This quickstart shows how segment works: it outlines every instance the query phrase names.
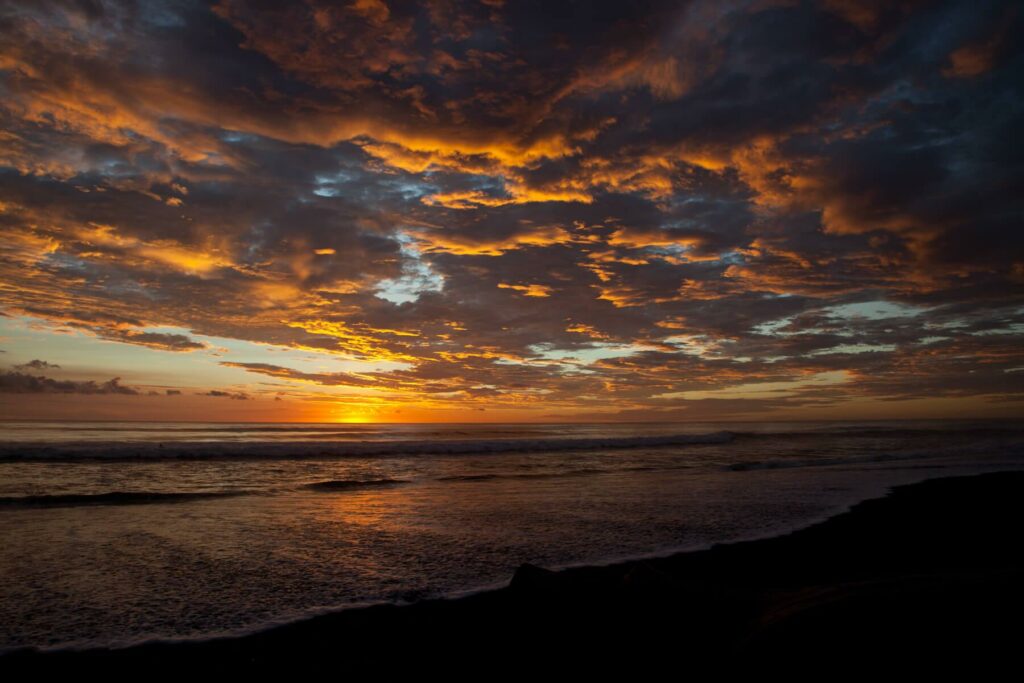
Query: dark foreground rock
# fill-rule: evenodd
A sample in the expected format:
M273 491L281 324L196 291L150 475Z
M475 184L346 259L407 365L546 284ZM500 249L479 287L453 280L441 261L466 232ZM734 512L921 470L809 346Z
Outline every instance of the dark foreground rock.
M39 653L25 650L0 658L0 669L26 672L120 670L145 675L168 671L233 672L281 667L340 674L371 669L382 674L402 670L459 670L480 675L625 672L661 677L661 672L726 672L734 670L808 670L832 679L851 671L897 666L934 670L967 666L976 671L1016 661L1024 632L1024 550L1019 529L1024 518L1024 473L1009 472L935 480L897 489L885 498L867 501L830 520L779 538L733 544L659 559L553 572L527 564L518 568L508 588L454 600L426 600L410 606L378 606L327 615L243 637L174 644L150 644L127 649Z

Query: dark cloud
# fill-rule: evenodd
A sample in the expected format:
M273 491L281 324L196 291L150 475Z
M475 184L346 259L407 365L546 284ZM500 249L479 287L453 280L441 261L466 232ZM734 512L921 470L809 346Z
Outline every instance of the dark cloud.
M119 331L115 334L106 333L101 336L120 341L168 351L183 352L192 351L207 348L205 343L197 342L184 335L147 332Z
M1023 113L1021 13L1009 3L819 2L441 3L117 2L13 2L1 19L0 268L4 314L44 320L52 328L170 352L213 351L198 335L270 344L389 367L362 371L304 371L234 355L222 365L296 385L354 390L382 401L537 408L540 404L592 413L705 415L685 396L704 395L708 415L825 404L846 397L1015 396L1023 391L1019 340L1024 302L1024 154L1017 131ZM806 379L845 372L828 391L813 384L772 399L692 394ZM863 313L880 301L891 307L881 315ZM240 397L242 392L214 390L206 395Z
M60 369L59 365L36 359L35 359L26 363L13 366L16 370L35 370L40 371L48 369Z
M279 378L297 380L331 386L369 386L375 383L373 379L368 377L362 377L349 373L306 373L279 366L262 363L252 363L220 362L223 366L243 369L251 372L263 374ZM223 395L223 392L217 392L217 395Z
M29 394L51 393L74 394L87 394L91 395L102 394L140 395L138 390L120 384L120 378L114 378L105 382L87 381L57 380L43 376L26 374L21 372L7 371L0 374L0 393Z
M197 394L203 396L228 398L234 400L249 400L249 396L243 392L230 392L218 390L211 390L205 393Z

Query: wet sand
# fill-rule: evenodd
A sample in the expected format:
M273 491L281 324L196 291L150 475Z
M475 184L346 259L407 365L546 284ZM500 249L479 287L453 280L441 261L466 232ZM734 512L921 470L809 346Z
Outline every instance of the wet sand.
M884 498L866 501L839 516L781 537L725 545L664 558L552 572L534 566L519 567L508 587L459 599L429 600L406 606L384 605L333 613L242 637L173 643L153 643L125 649L49 652L19 651L0 658L0 670L33 671L129 670L145 675L172 670L237 672L281 667L339 673L369 666L382 673L403 670L479 671L480 675L624 671L649 675L667 666L695 671L752 669L817 670L826 675L893 664L925 669L1013 662L1024 631L1024 552L1019 529L1024 516L1024 471L932 480L898 488Z

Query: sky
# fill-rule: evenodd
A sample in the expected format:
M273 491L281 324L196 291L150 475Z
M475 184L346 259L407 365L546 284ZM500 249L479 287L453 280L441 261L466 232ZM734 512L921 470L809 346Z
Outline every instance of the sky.
M656 421L996 417L1024 417L1024 67L1021 2L820 1L566 2L356 0L352 2L0 0L0 412L8 419L367 421Z

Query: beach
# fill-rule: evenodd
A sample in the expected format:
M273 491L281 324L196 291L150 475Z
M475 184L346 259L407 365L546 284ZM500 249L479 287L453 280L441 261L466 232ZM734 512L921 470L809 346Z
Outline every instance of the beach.
M136 669L257 670L269 666L330 669L339 666L467 666L464 656L500 658L511 669L550 664L589 671L631 664L641 669L685 660L688 667L727 670L752 666L799 667L845 662L854 667L886 663L943 665L1010 660L1022 634L1019 619L1024 602L1024 556L1017 527L1024 511L1024 472L1000 472L964 477L949 477L898 487L884 497L867 500L826 521L775 538L716 545L706 550L598 567L579 567L556 572L530 565L520 566L508 586L457 599L432 599L405 606L383 605L328 614L241 637L172 643L151 643L128 648L40 652L24 649L0 659L2 669Z

